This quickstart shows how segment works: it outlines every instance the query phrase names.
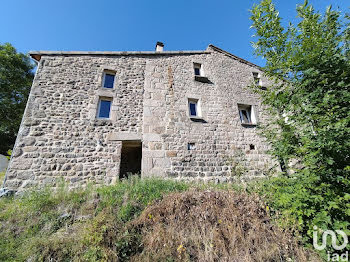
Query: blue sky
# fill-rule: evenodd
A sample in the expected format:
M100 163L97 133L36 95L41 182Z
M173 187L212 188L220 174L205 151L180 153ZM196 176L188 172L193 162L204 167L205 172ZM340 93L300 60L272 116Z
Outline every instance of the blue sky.
M251 45L253 31L249 29L251 23L249 19L249 9L259 0L220 0L214 1L200 0L178 0L174 1L146 0L25 0L9 0L1 2L0 17L0 43L9 42L15 46L20 52L27 52L31 50L55 50L118 51L153 51L156 41L162 41L165 45L165 50L203 50L211 43L234 54L257 64L263 65L262 59L254 57ZM303 0L274 0L285 22L294 20L296 15L295 8L298 3L302 4ZM350 5L349 0L309 0L310 3L323 12L327 6L331 4L345 11Z

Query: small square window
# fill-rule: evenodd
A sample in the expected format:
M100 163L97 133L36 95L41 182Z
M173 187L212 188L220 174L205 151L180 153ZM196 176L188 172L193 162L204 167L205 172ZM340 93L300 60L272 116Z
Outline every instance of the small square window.
M199 108L198 103L199 105L199 100L197 99L188 99L189 112L189 116L195 118L200 116L199 112Z
M238 108L239 112L240 120L242 124L248 124L252 125L256 124L256 120L255 113L252 106L250 105L248 105L238 104Z
M106 98L102 98L99 100L98 107L97 118L105 119L109 119L110 117L111 107L112 103L112 99Z
M187 149L190 150L195 150L196 148L195 143L188 143L187 145Z
M114 87L115 75L116 74L108 73L105 72L104 74L103 81L103 87L106 88L110 88L112 89Z
M194 63L194 72L195 76L203 76L204 74L203 75L202 65L198 63Z
M260 74L257 72L253 72L253 76L255 85L261 85L261 81Z

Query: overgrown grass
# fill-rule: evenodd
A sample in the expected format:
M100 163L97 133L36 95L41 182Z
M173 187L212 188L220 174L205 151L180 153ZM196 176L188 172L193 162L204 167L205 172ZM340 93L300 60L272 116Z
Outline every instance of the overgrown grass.
M350 196L349 192L345 192L345 197L339 199L334 191L330 189L319 190L315 187L313 182L308 177L278 176L256 181L247 187L247 191L251 193L255 192L259 193L269 207L271 213L275 218L280 227L291 229L302 239L303 244L313 250L313 238L314 226L318 226L318 242L321 244L322 232L326 230L342 230L350 237ZM342 250L338 251L333 248L329 239L325 249L319 253L326 261L328 256L327 252L342 254L350 251L350 243ZM339 245L343 243L343 238L339 235L337 235Z
M130 235L125 227L125 222L129 221L138 216L145 207L168 192L180 192L190 188L187 183L156 179L143 179L133 178L110 186L96 188L92 186L87 188L68 192L63 185L54 193L49 189L31 192L20 198L8 198L0 199L0 255L1 261L24 261L30 258L34 261L48 260L67 261L78 261L82 260L95 261L122 259L127 256ZM111 240L115 243L107 243ZM137 242L137 238L132 240Z
M268 211L256 194L249 195L246 193L229 190L221 190L191 190L186 192L169 194L161 201L146 208L138 219L133 222L133 226L139 229L142 233L142 240L143 250L133 257L134 261L228 261L232 262L281 261L310 261L311 255L298 245L297 240L292 236L290 231L282 231L273 223Z
M48 188L43 190L30 192L21 197L0 199L0 261L165 261L198 261L204 257L218 261L228 261L226 256L239 253L233 241L227 238L231 236L239 239L246 256L257 250L254 243L262 243L259 250L268 255L264 261L276 261L271 257L296 257L294 261L303 261L304 254L293 239L287 240L288 232L283 233L273 225L265 206L254 198L247 195L243 187L235 185L192 184L179 181L165 180L153 178L143 179L135 177L113 185L100 187L88 186L87 188L69 191L63 184L54 192ZM156 238L158 233L166 232L163 238ZM169 241L170 237L175 240L184 239L182 244L177 241ZM198 232L205 232L204 238L198 237ZM254 235L254 231L259 229L261 233ZM279 242L284 243L282 248L279 248ZM148 218L150 211L154 217ZM148 251L153 249L158 251L152 253ZM184 195L176 193L187 191ZM251 255L252 259L258 253Z

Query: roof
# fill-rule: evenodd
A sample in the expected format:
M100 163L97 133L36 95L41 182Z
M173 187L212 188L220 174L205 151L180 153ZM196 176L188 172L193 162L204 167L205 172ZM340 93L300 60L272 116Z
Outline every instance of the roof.
M34 60L39 61L43 55L53 56L57 55L61 56L63 55L67 56L72 55L76 55L83 56L81 55L95 56L93 55L102 56L124 56L147 55L180 55L203 54L207 54L211 52L207 51L200 50L198 51L30 51L29 54Z
M263 69L259 66L255 64L244 59L230 53L222 49L211 44L209 44L207 51L210 48L218 52L222 53L227 56L239 61L245 64L255 67L259 68L261 70Z
M205 54L209 54L213 52L209 50L214 50L234 59L251 66L259 68L261 67L257 65L239 57L232 54L211 44L210 44L206 50L182 51L30 51L29 54L35 61L40 61L41 56L71 56L69 55L76 56L74 55L81 56L123 56L135 56L139 55L143 56L148 55L152 56L155 55L159 56L168 55L184 55Z

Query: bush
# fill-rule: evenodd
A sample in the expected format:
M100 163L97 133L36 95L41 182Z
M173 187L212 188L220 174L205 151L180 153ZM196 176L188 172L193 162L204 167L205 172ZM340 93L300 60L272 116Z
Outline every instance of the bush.
M348 235L350 235L349 227L350 225L350 194L345 192L344 196L340 195L331 187L326 184L317 187L313 176L308 176L286 177L282 176L260 181L249 186L248 191L255 192L259 192L270 207L272 213L278 217L279 224L284 228L294 228L296 234L300 235L307 246L312 247L314 226L316 226L321 230L342 230ZM331 246L331 242L327 240L328 246L322 253L325 257L327 251L336 252ZM345 250L340 251L343 253L349 250L349 247ZM343 241L340 236L339 240Z

